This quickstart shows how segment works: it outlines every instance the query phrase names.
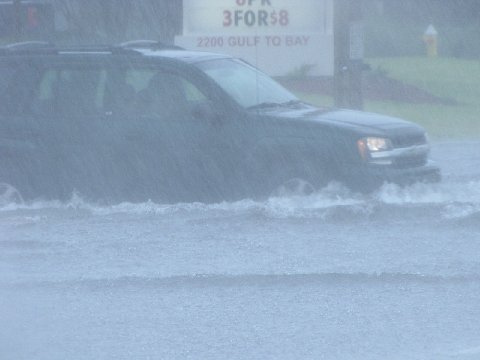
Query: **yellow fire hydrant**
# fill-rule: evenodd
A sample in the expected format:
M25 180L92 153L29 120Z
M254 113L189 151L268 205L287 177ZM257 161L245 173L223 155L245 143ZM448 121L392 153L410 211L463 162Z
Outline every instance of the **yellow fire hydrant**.
M426 46L426 50L428 58L429 57L437 57L438 53L438 41L437 39L438 33L434 27L433 25L429 25L425 32L423 36L423 40Z

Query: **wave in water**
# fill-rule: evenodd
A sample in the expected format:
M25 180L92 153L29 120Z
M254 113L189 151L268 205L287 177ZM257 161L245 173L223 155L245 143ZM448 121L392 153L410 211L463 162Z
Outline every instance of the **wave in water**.
M27 287L67 287L101 289L111 289L129 287L150 287L157 288L168 287L232 287L244 286L248 287L289 286L359 285L405 284L444 285L469 284L480 284L480 274L444 276L406 273L314 273L305 274L298 273L289 274L236 274L232 275L224 274L200 274L159 277L126 276L115 278L97 278L54 281L22 282L3 284L2 287L22 288Z
M111 205L101 205L85 201L75 193L68 202L53 201L15 202L9 202L4 199L0 199L0 213L20 211L53 210L67 210L81 212L96 215L129 214L134 215L167 215L181 213L212 212L224 212L237 214L260 213L273 218L307 217L318 218L323 218L346 212L350 215L368 216L380 208L387 207L405 207L431 210L447 219L480 218L480 181L472 181L465 183L416 184L408 187L401 187L391 184L387 184L374 193L366 195L352 192L339 184L332 183L325 188L307 195L274 196L262 201L247 199L231 202L224 202L212 204L195 203L160 204L150 201L139 203L122 203Z

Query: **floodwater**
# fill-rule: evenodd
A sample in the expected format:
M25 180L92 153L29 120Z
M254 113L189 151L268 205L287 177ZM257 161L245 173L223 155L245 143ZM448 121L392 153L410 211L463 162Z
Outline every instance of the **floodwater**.
M439 184L418 184L404 189L389 185L370 195L354 194L336 184L308 196L282 196L259 202L248 200L208 205L198 203L169 205L152 203L99 206L75 197L68 203L40 202L24 205L2 204L0 212L0 359L403 359L480 359L480 142L434 142L433 157L443 169L444 181Z

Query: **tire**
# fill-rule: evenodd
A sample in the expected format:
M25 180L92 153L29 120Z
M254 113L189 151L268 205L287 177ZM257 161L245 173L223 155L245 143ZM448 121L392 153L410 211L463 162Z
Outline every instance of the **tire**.
M318 190L312 183L306 180L299 178L292 178L280 185L270 193L270 197L280 197L303 196L307 196L312 194Z
M18 189L11 185L7 183L0 183L0 206L3 206L11 204L23 204L24 202L22 195Z
M249 165L250 172L249 183L250 192L256 197L277 196L308 195L327 185L331 178L330 174L325 167L320 164L310 160L308 156L288 156L288 153L282 152L272 152L271 150L263 152L259 155L250 157L251 161Z

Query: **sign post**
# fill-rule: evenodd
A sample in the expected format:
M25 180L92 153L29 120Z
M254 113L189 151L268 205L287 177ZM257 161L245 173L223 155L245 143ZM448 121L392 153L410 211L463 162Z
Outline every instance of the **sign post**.
M175 38L175 44L190 49L225 53L242 58L274 76L284 76L308 69L308 75L317 76L333 76L333 0L183 0L183 34Z
M359 109L363 108L362 78L364 51L364 37L362 15L362 0L335 0L334 18L335 26L335 62L334 85L334 101L336 107Z

